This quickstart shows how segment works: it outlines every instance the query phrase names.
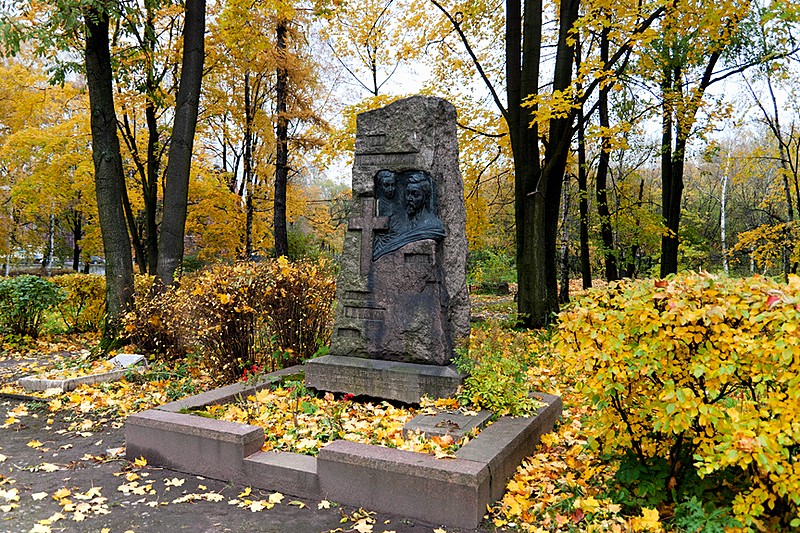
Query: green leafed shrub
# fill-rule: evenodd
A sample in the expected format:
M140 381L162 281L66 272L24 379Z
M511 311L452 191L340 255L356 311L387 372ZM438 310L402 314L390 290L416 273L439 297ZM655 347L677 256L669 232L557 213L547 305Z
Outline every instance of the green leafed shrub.
M8 333L36 338L39 334L42 321L45 311L53 307L65 299L65 294L63 290L53 283L37 276L29 275L23 275L4 279L0 283L0 318L4 328Z
M581 390L599 412L590 422L591 445L611 455L635 457L643 471L662 465L661 498L681 502L696 497L704 509L730 508L736 520L749 529L786 531L800 526L800 277L792 276L786 286L764 278L730 279L705 273L680 275L663 280L623 281L610 285L605 291L589 291L561 315L556 349L581 379ZM629 470L621 467L618 479ZM685 516L700 516L699 509Z
M67 296L57 307L69 331L74 332L98 331L102 327L105 311L105 296L106 286L104 276L87 274L68 274L54 277L50 280L63 289Z
M504 251L497 251L490 249L483 249L471 252L468 263L468 281L470 285L474 286L480 291L489 293L502 292L501 288L517 282L514 255Z
M495 324L488 327L472 329L468 355L461 355L456 358L456 366L469 374L458 396L459 402L463 405L470 405L491 411L498 416L507 415L522 416L531 414L541 405L531 397L526 372L531 358L538 357L540 344L532 332L523 332L507 329Z

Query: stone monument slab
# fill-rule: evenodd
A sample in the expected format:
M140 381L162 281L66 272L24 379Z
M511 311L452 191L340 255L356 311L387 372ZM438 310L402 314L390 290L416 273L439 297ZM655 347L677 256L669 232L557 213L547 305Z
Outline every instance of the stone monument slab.
M456 348L468 344L470 323L466 275L467 244L463 186L459 169L455 107L441 98L415 96L358 116L353 174L353 208L343 246L341 268L337 283L337 302L330 354L339 358L358 358L421 365L448 366ZM306 385L323 390L341 390L342 385L331 381L334 375L348 382L360 382L358 365L346 364L341 372L331 372L330 360L311 360L306 368ZM381 387L362 393L380 397Z

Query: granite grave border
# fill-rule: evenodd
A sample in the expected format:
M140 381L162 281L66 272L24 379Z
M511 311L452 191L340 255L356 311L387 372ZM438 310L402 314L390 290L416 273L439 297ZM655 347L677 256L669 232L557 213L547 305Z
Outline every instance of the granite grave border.
M562 410L561 397L545 394L535 394L545 404L530 418L502 417L482 430L480 434L458 450L455 459L437 459L430 455L340 440L328 444L314 457L286 452L261 452L264 437L263 428L181 413L188 409L229 402L242 394L251 394L301 370L299 366L266 375L258 384L238 383L210 391L129 416L125 425L126 455L130 461L143 456L152 465L191 474L229 481L312 499L324 499L407 517L431 524L475 529L483 519L488 505L502 496L507 482L523 459L532 454L542 434L551 431Z

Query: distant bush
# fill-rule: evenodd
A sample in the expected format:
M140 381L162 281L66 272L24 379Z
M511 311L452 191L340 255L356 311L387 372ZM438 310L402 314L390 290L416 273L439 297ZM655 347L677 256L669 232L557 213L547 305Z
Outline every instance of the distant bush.
M517 283L515 261L512 253L487 249L471 252L468 263L468 283L479 291L493 293L498 292L507 293L509 284Z
M787 531L800 525L800 278L792 275L787 286L762 278L732 279L706 274L683 274L663 280L625 281L610 284L606 291L589 291L561 314L557 347L582 381L581 390L599 411L590 421L590 445L612 455L623 456L617 476L619 494L625 499L651 505L669 499L681 505L681 523L704 517L719 524L726 508L740 524L750 529Z
M105 311L105 296L106 286L104 276L89 274L77 274L73 273L54 277L50 280L65 291L66 297L57 307L69 331L74 332L98 331L102 327Z
M325 262L304 261L292 263L282 258L258 263L246 262L230 265L218 265L184 277L179 288L171 289L151 298L138 298L135 310L127 315L125 328L132 341L143 350L159 354L168 359L180 358L190 352L197 353L204 365L222 381L238 380L245 370L255 365L271 370L298 363L314 355L320 346L329 343L332 309L335 293L335 281ZM148 294L149 288L142 284L142 288L137 287L137 294Z
M23 275L4 279L0 283L0 319L5 330L10 334L28 336L34 338L38 337L45 311L53 307L65 299L65 292L54 283L33 275Z

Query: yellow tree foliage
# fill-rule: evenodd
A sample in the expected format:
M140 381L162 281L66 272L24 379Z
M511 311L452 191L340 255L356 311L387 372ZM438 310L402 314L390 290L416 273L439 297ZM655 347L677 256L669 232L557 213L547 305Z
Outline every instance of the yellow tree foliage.
M95 199L88 117L88 99L82 87L74 85L52 86L42 76L34 73L36 67L26 67L18 62L0 68L0 99L4 102L0 110L0 121L5 126L0 147L0 163L4 168L2 185L9 196L3 214L4 228L1 250L10 254L16 245L38 251L45 249L50 215L55 216L65 231L71 231L73 222L67 219L78 215L83 221L85 235L80 244L86 256L99 253L101 249L99 227L95 224L97 208Z
M590 420L590 446L635 458L642 466L652 468L650 476L661 483L661 497L687 498L693 494L705 497L725 487L732 495L719 503L731 505L736 519L743 525L762 530L781 530L800 526L800 325L800 277L791 276L788 285L761 278L731 279L704 273L688 273L657 281L623 281L609 285L608 290L590 291L561 315L556 347L576 376L583 376L580 388L587 401L598 407L598 415Z

